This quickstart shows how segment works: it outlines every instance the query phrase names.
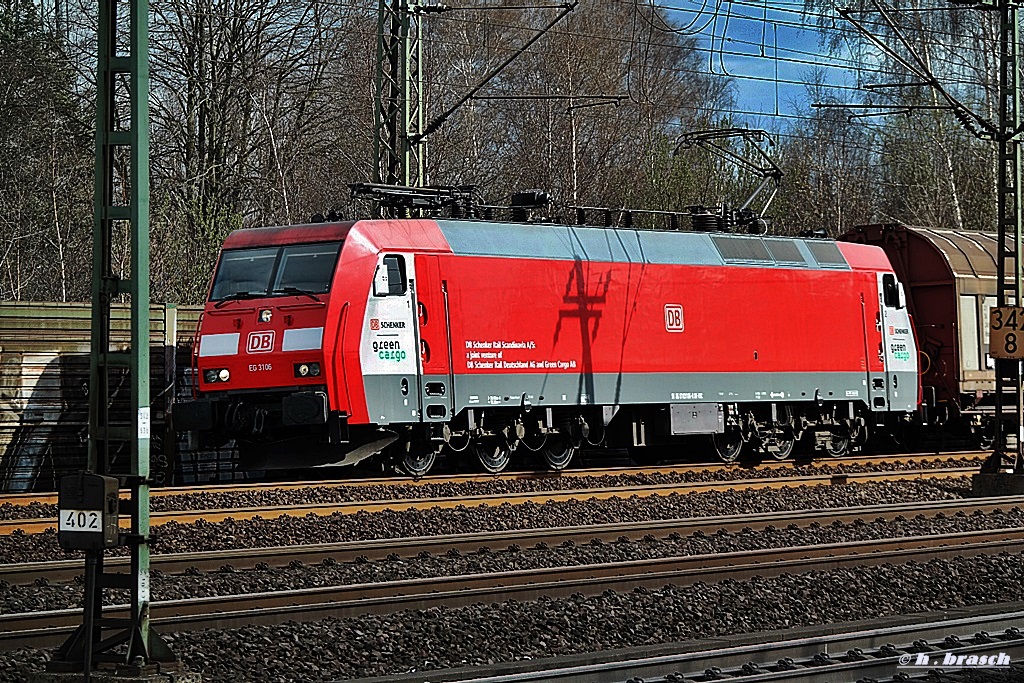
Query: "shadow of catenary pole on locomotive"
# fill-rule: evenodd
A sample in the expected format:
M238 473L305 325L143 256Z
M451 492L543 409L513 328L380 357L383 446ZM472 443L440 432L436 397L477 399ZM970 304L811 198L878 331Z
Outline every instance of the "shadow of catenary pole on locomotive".
M580 340L582 357L577 392L579 397L586 396L586 403L595 401L593 367L593 354L592 341L597 338L602 312L596 308L605 304L611 280L611 271L598 274L596 286L597 292L591 294L588 290L587 272L591 264L588 262L585 269L582 257L574 256L573 266L569 273L562 301L569 306L559 311L552 341L552 348L556 347L561 334L563 321L574 318L579 321ZM594 321L593 331L590 325L590 320Z

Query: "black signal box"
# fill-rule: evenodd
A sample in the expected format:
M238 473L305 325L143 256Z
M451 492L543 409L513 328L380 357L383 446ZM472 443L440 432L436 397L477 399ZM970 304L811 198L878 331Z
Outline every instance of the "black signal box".
M98 551L119 546L118 514L119 510L119 483L117 478L87 473L80 473L61 477L58 501L58 540L60 547L66 550Z

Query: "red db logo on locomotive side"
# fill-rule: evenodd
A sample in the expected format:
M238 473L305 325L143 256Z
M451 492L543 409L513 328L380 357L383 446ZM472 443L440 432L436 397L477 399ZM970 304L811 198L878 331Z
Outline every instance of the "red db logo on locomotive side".
M680 332L684 331L684 326L683 307L679 304L667 304L664 306L665 326L666 331L671 332Z
M380 323L379 319L375 318L370 318L370 330L374 331L378 331L380 328Z
M272 352L274 347L275 331L271 330L265 331L256 331L249 333L247 341L247 353L252 354Z

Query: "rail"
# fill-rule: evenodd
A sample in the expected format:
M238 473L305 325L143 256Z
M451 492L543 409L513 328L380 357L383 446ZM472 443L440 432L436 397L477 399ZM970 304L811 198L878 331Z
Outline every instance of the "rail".
M756 530L793 524L803 527L813 524L850 523L866 520L893 520L901 517L967 514L988 514L1024 507L1024 495L981 499L920 502L813 510L686 518L591 525L384 539L325 544L269 547L152 555L151 566L167 574L181 573L187 570L216 571L227 565L237 569L254 567L260 563L283 568L295 562L314 564L329 558L339 562L350 562L362 557L375 560L394 555L411 558L425 552L438 556L452 550L467 554L483 547L500 547L514 544L524 548L543 543L553 546L571 540L581 544L596 539L610 542L622 538L639 539L651 534L666 536L675 533L685 536L698 531L723 530L735 533L747 528ZM51 582L66 581L83 574L82 560L57 561L0 565L0 580L12 585L26 585L41 579ZM104 560L107 568L126 568L129 563L128 557L111 557Z
M407 609L452 608L483 602L536 600L541 597L564 597L577 593L594 596L607 590L628 591L639 587L658 588L667 585L687 585L698 582L714 583L728 578L734 580L863 566L1024 551L1024 528L1001 530L919 536L789 548L687 556L578 566L430 578L156 602L151 605L152 621L166 632L276 624L288 621L312 621L328 617L343 618L366 614L387 614ZM0 651L29 646L40 647L58 644L81 622L81 609L0 615ZM127 605L107 608L104 616L126 616Z
M311 515L322 516L391 510L469 507L492 505L554 502L581 499L604 499L637 496L643 497L738 489L752 490L804 486L839 485L885 481L957 478L967 476L976 471L976 467L926 469L849 473L831 473L768 478L624 486L483 494L454 497L434 497L349 501L329 503L152 512L151 523L157 525L173 521L186 524L202 520L208 522ZM55 517L0 520L0 536L16 533L40 533L58 526ZM121 519L122 526L128 527L129 518Z

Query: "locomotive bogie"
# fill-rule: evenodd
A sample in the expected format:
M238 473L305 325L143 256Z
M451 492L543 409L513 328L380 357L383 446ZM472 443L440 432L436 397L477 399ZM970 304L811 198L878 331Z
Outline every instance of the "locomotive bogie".
M838 457L860 447L866 442L868 434L867 419L878 420L877 414L869 412L863 405L850 402L829 403L806 402L802 403L782 403L728 404L715 406L721 417L716 430L697 421L690 425L671 428L666 414L673 406L654 411L638 409L634 411L629 438L624 444L610 443L627 447L642 460L653 460L652 454L656 451L658 460L680 459L692 435L703 435L707 451L725 462L734 462L744 456L782 460L792 457L801 441L811 450L824 453L831 457Z

